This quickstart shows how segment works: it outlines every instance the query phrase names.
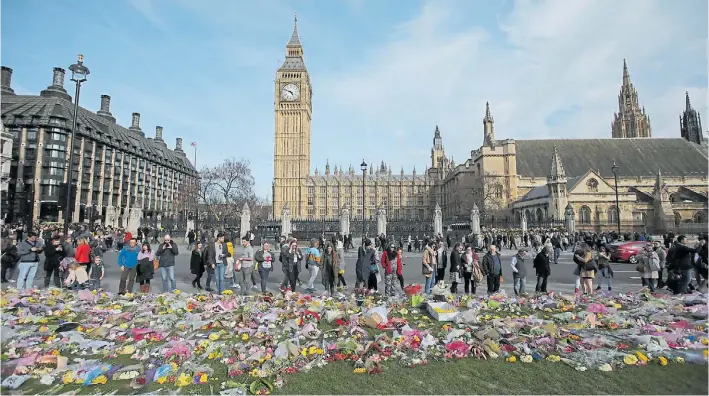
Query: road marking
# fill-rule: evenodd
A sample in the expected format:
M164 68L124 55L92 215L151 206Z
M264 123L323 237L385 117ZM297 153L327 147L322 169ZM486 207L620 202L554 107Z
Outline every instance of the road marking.
M629 277L629 279L638 279L638 280L643 278L639 277Z
M614 270L613 272L616 273L635 273L638 271L627 271L623 270L619 271Z

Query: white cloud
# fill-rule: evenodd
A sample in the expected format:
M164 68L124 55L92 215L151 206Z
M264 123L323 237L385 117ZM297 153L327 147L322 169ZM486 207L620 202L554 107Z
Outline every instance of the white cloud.
M136 9L140 14L157 27L162 30L167 30L167 26L165 22L156 10L154 5L153 0L130 0L130 5Z
M496 123L496 137L518 139L611 137L610 127L621 83L623 58L627 58L632 80L651 119L654 137L679 137L678 114L683 110L685 90L689 90L694 107L703 114L707 113L707 86L689 86L686 82L706 68L706 18L685 19L700 2L670 3L650 0L626 1L520 1L514 3L510 13L500 16L499 27L506 42L501 42L499 33L473 26L453 32L450 21L464 12L439 1L427 2L418 17L395 28L386 44L371 51L359 68L344 74L331 75L314 83L326 106L342 118L358 117L363 125L377 125L377 135L392 131L410 130L413 124L419 129L414 136L426 138L408 142L410 146L429 146L436 121L440 124L447 151L460 161L481 144L485 102L489 100ZM576 109L550 126L546 122L552 115L571 108ZM407 146L397 157L403 163L411 163ZM391 141L397 141L399 133L389 132Z

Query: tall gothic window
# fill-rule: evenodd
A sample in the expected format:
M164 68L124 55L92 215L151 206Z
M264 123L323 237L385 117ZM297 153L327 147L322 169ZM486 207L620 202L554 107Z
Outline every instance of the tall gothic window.
M590 224L591 222L591 211L589 207L585 206L584 206L580 208L579 213L579 222L582 224Z
M588 180L586 184L589 192L598 192L598 181L594 178L592 178Z
M617 224L618 222L618 212L616 207L615 206L611 206L607 211L608 223L613 224Z

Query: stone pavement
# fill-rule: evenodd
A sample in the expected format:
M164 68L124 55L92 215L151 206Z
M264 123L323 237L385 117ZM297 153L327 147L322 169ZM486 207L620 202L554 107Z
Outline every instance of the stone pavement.
M574 265L571 251L562 253L558 264L552 264L552 273L548 281L548 291L574 292ZM641 288L639 277L632 264L624 263L614 263L613 292L625 292L637 290ZM180 246L180 253L176 260L176 266L175 275L178 289L185 291L193 291L191 282L194 278L189 269L190 253L186 246ZM120 277L120 269L116 263L118 253L111 250L104 254L105 276L101 286L106 290L117 293ZM422 252L405 252L403 272L405 284L416 283L423 283L423 277L421 273L421 262ZM501 286L508 295L513 293L512 272L509 263L511 257L517 252L503 248L502 253L504 281ZM357 252L355 248L345 253L345 279L349 288L353 287L356 279L355 272L355 265L357 257ZM280 267L280 263L275 263L274 269L269 278L267 289L273 292L277 290L283 279L283 273ZM45 274L43 270L43 264L41 262L34 282L36 287L43 287ZM161 292L162 284L158 270L151 284L151 292ZM530 262L528 271L532 276L527 277L527 292L533 292L536 279L533 275L533 270ZM315 286L319 292L324 291L319 274ZM306 284L308 278L308 274L303 265L304 273L300 273L300 279ZM477 288L477 294L486 293L486 287L484 283ZM260 279L256 273L257 288L251 290L260 290ZM236 257L240 257L241 249L240 245L236 250ZM206 272L202 278L202 287L206 284ZM3 284L3 289L9 285L15 286L15 283ZM448 283L448 272L446 272L446 283ZM138 291L138 285L135 285L134 291ZM460 284L459 291L464 290ZM152 248L157 250L157 244ZM213 282L211 288L216 288ZM378 286L383 289L383 283ZM12 275L16 277L16 272Z

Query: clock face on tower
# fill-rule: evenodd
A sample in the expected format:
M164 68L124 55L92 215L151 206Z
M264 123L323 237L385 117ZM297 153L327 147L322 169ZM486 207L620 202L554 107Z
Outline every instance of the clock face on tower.
M299 99L300 93L299 88L297 85L293 84L286 84L282 89L281 95L281 99L285 101L294 101Z

